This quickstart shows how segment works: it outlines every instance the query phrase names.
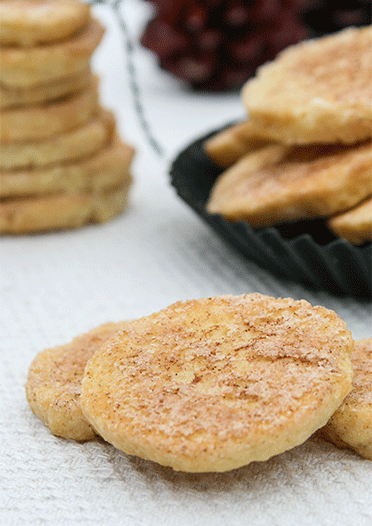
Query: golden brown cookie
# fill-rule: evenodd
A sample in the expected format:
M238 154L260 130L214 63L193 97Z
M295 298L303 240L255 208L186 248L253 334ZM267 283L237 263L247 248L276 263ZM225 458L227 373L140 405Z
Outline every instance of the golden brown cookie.
M68 39L54 43L42 45L30 48L8 47L0 47L0 84L9 89L26 89L33 88L38 85L53 81L62 77L80 73L89 67L91 56L103 37L104 29L98 20L91 19L85 29Z
M74 193L54 194L43 196L0 201L0 234L20 234L45 231L77 228L92 223L101 223L109 220L123 211L127 205L131 180L126 178L121 184L113 188L105 188L99 191L90 193Z
M33 413L45 423L52 433L63 438L81 441L90 440L97 436L95 432L83 415L80 406L80 395L81 383L86 363L105 341L111 337L119 330L125 328L127 322L104 324L82 335L75 338L68 344L44 350L37 355L30 366L25 387L27 400Z
M127 327L105 343L87 363L81 389L81 407L87 419L104 439L123 451L179 470L192 472L227 471L257 460L264 460L304 442L314 431L325 423L351 389L352 369L350 359L353 342L345 323L333 312L322 307L312 307L308 302L272 298L258 293L239 296L224 296L179 302L152 315L130 322Z
M85 90L64 98L44 104L35 105L1 111L0 143L5 143L35 141L49 138L55 135L62 134L80 126L95 114L99 110L98 89L98 78L94 77L90 85Z
M245 220L255 229L280 223L312 218L330 216L348 209L356 205L370 195L372 183L372 152L370 141L353 146L331 145L317 145L305 147L290 147L279 144L272 145L242 158L234 165L220 175L212 189L207 205L208 213L217 213L232 221Z
M92 211L89 219L89 223L103 223L112 219L126 208L128 203L130 184L131 186L131 179L127 178L119 185L113 188L103 189L99 192L93 193L92 206Z
M320 431L321 436L329 440L339 447L351 448L365 458L372 460L372 393L371 389L372 379L372 338L356 340L354 350L351 357L354 370L354 376L351 391L326 425Z
M9 201L3 198L16 197L39 196L55 193L98 192L107 188L115 187L123 183L130 184L131 180L130 168L134 153L134 149L121 140L118 136L114 135L113 140L102 149L89 157L69 163L62 163L41 169L34 169L4 172L0 173L0 198L4 199L0 203L0 216L2 205L10 206Z
M215 163L223 167L228 167L235 163L240 158L250 152L258 149L269 144L270 140L261 136L257 131L251 120L249 120L233 125L214 135L205 142L203 146L206 153Z
M294 45L281 52L275 60L259 68L256 77L248 81L242 91L243 102L251 118L263 133L275 140L291 144L305 144L323 142L331 143L336 142L352 143L372 137L372 26L360 28L348 28L338 33Z
M96 153L107 145L111 141L115 127L115 118L111 112L100 110L98 114L81 126L65 133L60 134L41 141L3 143L0 148L0 179L10 170L39 168L58 163L64 163L88 157ZM0 182L0 197L2 192Z
M0 45L9 45L30 47L39 44L49 43L69 37L86 25L89 19L90 11L90 7L87 3L76 0L1 0L0 5Z
M327 221L327 225L334 234L341 238L345 239L354 244L360 244L372 240L372 199L371 197L357 206L339 215L332 217Z
M44 84L41 84L28 89L8 89L0 84L0 109L2 110L19 106L26 106L32 104L46 103L72 94L88 88L92 81L92 75L89 67L85 70L73 75L69 75Z

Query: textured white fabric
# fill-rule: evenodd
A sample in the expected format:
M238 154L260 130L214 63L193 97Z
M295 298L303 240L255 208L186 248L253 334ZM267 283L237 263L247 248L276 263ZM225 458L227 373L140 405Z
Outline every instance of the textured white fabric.
M134 112L119 31L108 8L102 6L94 10L110 29L94 58L94 68L102 74L102 102L115 110L122 135L138 149L134 169L135 180L130 207L125 214L107 224L71 232L20 237L5 237L0 240L0 525L33 525L228 526L370 526L372 522L372 463L348 451L341 451L321 440L312 439L303 445L264 463L256 463L227 474L186 475L120 453L108 444L97 442L79 444L54 437L30 411L23 393L28 367L36 353L46 347L64 343L76 335L101 323L146 315L179 300L226 293L260 292L276 296L289 296L333 309L345 319L355 338L369 337L371 333L371 311L369 303L350 298L339 298L323 292L313 292L297 284L282 282L230 250L176 195L170 186L167 171L170 159L193 139L243 114L238 95L205 95L184 91L179 84L157 69L150 53L136 49L135 58L144 106L154 134L166 149L166 159L158 159L147 143ZM124 4L123 12L134 35L147 15L149 6L130 0Z

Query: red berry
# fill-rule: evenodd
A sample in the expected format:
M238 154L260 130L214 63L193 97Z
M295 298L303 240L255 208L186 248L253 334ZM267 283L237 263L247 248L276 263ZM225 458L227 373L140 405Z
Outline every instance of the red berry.
M243 2L235 1L229 3L229 5L225 12L225 21L229 26L238 27L244 26L248 23L250 13L248 8L244 4Z
M253 62L262 55L264 48L264 35L258 32L255 34L249 35L243 39L233 43L230 47L230 52L232 57L239 62L247 64Z
M183 50L187 50L188 46L188 39L182 34L178 32L170 25L164 21L156 18L148 23L147 30L142 38L142 43L144 46L149 48L161 58L164 58L172 54L181 52Z
M251 19L257 21L262 21L266 22L274 20L275 18L279 16L282 9L282 4L280 0L262 0L259 2L255 2L255 6L252 9L250 13Z
M223 37L222 32L215 30L211 29L205 31L199 32L196 36L198 44L201 50L204 50L209 52L214 51L219 47L222 41Z
M188 10L184 18L184 23L185 29L192 32L196 32L202 30L205 26L208 16L207 10L200 7L196 5L192 5Z

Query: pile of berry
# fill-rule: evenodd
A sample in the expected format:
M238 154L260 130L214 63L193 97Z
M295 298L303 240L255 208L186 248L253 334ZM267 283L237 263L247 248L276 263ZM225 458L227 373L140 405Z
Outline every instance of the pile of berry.
M240 88L247 79L254 74L258 66L275 57L278 52L288 46L311 36L314 32L328 32L328 26L322 18L330 16L330 4L337 3L322 0L151 0L156 7L156 14L148 24L140 42L158 56L160 67L186 82L195 89L221 91ZM367 4L371 5L371 0L349 0L351 4ZM316 15L320 2L328 13ZM333 6L333 11L345 11ZM338 18L342 26L341 14ZM364 6L363 13L368 11Z

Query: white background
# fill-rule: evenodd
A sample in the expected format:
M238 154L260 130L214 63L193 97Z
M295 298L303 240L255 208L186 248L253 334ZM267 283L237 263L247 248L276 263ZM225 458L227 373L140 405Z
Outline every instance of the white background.
M169 183L168 168L175 155L198 136L245 114L238 94L200 94L189 91L180 83L158 69L151 53L136 46L133 58L146 116L154 135L164 148L167 156L159 158L148 144L135 111L127 70L122 36L109 8L100 5L94 11L109 29L94 57L93 67L101 76L101 101L115 111L121 135L137 149L133 170L135 182L127 212L109 223L70 232L2 238L0 242L0 525L131 525L135 526L200 525L227 526L372 525L372 463L352 453L315 439L265 463L256 463L227 474L186 475L122 454L107 444L96 442L80 444L55 438L29 410L24 393L27 370L36 353L44 348L67 342L73 337L101 323L147 315L178 300L228 293L237 294L256 291L278 297L303 298L335 310L347 323L355 339L371 336L371 309L369 303L349 297L339 298L325 292L314 292L297 284L281 281L229 249L176 195ZM140 1L126 0L122 10L132 38L136 39L151 9Z

